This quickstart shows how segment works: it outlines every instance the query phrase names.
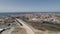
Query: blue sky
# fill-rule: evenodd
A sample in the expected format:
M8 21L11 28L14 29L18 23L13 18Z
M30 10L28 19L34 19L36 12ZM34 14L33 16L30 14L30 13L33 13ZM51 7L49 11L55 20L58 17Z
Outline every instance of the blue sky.
M58 11L59 13L60 9L60 0L0 0L0 12L38 12L36 11L41 12L49 12L49 11L53 12L57 12Z

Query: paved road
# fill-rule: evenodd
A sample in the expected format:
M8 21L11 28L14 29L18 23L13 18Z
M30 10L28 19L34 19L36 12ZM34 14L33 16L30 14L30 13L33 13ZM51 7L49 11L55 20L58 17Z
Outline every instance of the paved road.
M11 33L14 29L14 27L10 28L12 29L7 29L7 30L2 32L1 34L11 34Z
M19 19L15 19L18 21L22 24L23 28L26 29L27 34L35 34L33 30L23 21Z

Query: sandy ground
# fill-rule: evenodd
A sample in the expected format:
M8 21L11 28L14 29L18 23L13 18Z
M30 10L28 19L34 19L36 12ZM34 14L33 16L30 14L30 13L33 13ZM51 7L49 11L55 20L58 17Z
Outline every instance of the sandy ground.
M13 32L11 33L14 34L26 34L26 33L25 29L21 28L15 28Z

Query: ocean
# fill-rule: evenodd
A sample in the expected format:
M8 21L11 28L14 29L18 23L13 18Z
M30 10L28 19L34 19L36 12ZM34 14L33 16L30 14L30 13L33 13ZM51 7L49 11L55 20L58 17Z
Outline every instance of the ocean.
M60 14L60 12L6 12L4 13L0 13L0 16L6 16L10 15L21 14L29 14L40 13L55 13Z

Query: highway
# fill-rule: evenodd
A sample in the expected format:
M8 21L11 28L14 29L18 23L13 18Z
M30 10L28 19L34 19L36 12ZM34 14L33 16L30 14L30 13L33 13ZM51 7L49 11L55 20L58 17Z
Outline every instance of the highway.
M17 19L16 17L16 19L22 26L25 30L26 30L27 34L35 34L33 30L23 21L21 19Z
M12 29L7 29L7 30L2 32L1 34L11 34L11 33L14 29L14 27L10 28Z

